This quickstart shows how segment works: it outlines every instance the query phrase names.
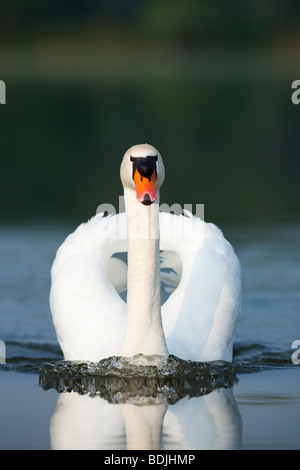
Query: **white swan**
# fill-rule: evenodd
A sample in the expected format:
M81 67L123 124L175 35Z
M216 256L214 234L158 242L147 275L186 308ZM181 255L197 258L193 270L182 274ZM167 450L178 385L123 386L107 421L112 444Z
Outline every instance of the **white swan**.
M66 360L98 361L103 358L118 355L129 357L141 353L145 355L156 354L166 356L170 353L186 360L204 361L217 360L231 361L233 340L240 310L241 277L239 261L233 249L216 226L188 214L179 216L159 211L159 190L164 178L164 167L160 153L150 144L132 146L125 154L121 166L121 178L124 189L126 212L106 217L99 213L89 221L79 226L75 232L68 236L58 251L52 267L50 301L53 320L59 342ZM161 279L167 281L174 291L162 306L160 291ZM112 255L119 252L128 252L128 271L125 263ZM127 305L118 294L127 287Z

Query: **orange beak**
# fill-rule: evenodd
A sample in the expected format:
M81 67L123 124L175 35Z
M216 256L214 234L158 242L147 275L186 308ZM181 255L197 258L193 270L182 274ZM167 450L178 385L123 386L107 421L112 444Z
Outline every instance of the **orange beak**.
M139 173L138 169L136 169L133 177L136 188L136 194L137 200L145 205L149 205L153 203L157 198L155 183L156 179L156 172L154 171L150 177L144 177Z

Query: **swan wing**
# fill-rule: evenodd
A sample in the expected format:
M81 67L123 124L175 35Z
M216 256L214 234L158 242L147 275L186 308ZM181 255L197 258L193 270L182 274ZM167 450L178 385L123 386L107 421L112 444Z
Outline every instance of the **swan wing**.
M127 264L123 261L121 259L112 257L108 261L107 267L107 271L108 277L111 283L119 294L123 292L127 289Z
M102 358L118 354L119 345L125 329L126 309L126 304L117 293L123 290L125 279L125 267L121 260L111 258L114 253L127 251L126 226L126 214L119 214L104 218L102 214L98 214L89 221L81 225L70 235L66 239L58 250L51 272L51 278L50 305L57 336L66 360L98 361Z
M170 296L162 307L162 320L169 351L173 354L182 358L200 361L221 360L232 361L232 342L240 311L240 302L241 280L239 261L232 247L217 227L187 213L183 217L161 212L160 221L161 249L167 252L163 257L163 265L174 270L177 275L172 278L173 285L177 282L181 270L181 278L177 288Z
M180 216L160 212L160 225L162 257L162 278L173 292L162 307L162 321L170 353L185 359L202 360L232 359L232 340L238 319L240 308L240 293L241 287L239 262L231 246L217 227L190 215ZM114 253L127 251L127 239L126 214L122 213L108 217L98 214L88 222L79 226L75 232L69 235L58 251L51 272L51 281L50 304L57 335L66 360L82 360L97 361L104 357L117 355L124 332L126 319L126 303L117 295L127 287L127 268L125 262L112 257Z
M173 287L178 287L181 278L182 270L181 262L179 257L176 252L167 251L163 251L161 254L161 280ZM169 271L164 271L165 268Z

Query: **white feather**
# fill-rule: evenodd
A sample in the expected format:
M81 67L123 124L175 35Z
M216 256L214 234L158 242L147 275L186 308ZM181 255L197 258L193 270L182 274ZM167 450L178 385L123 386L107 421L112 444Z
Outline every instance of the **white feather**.
M240 310L241 279L239 262L232 247L215 225L190 217L178 216L161 212L159 218L162 255L161 278L176 288L162 307L162 319L169 352L184 359L207 361L221 359L230 361L232 357L232 340L236 327ZM117 293L122 291L126 285L126 263L111 256L127 250L126 225L126 213L121 213L108 218L98 214L68 237L58 251L52 270L52 283L50 301L54 324L65 358L72 360L80 359L96 361L102 358L118 354L125 328L126 316L126 304ZM175 273L164 273L165 268L173 269ZM175 229L170 238L170 225Z
M184 211L180 216L158 211L159 190L164 178L164 166L159 152L152 146L145 144L132 147L125 153L121 166L121 177L123 185L127 212L106 217L99 213L88 222L79 226L73 234L69 235L58 251L51 272L52 282L50 296L50 304L55 328L65 359L95 361L114 355L131 356L138 353L168 355L173 354L183 359L201 361L232 359L232 344L240 310L241 279L239 262L231 245L216 226L193 216L190 212ZM132 177L134 158L146 158L155 158L156 171L155 190L158 196L152 205L145 205L137 201L135 184ZM164 304L160 305L160 280L168 284L167 289L171 294ZM128 252L128 273L124 262L114 257L115 253ZM128 305L117 295L128 286ZM145 231L146 237L137 239L135 235ZM159 256L161 251L161 267Z

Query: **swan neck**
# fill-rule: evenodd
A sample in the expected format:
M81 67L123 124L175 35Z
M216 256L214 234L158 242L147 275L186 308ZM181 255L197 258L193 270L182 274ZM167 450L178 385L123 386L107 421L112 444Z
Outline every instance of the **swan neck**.
M146 206L137 201L134 191L125 189L125 199L127 218L128 242L128 274L127 297L127 319L125 335L121 350L122 355L129 356L141 353L145 355L157 354L167 356L166 344L162 326L160 302L160 251L159 228L159 193L157 200L153 204Z

